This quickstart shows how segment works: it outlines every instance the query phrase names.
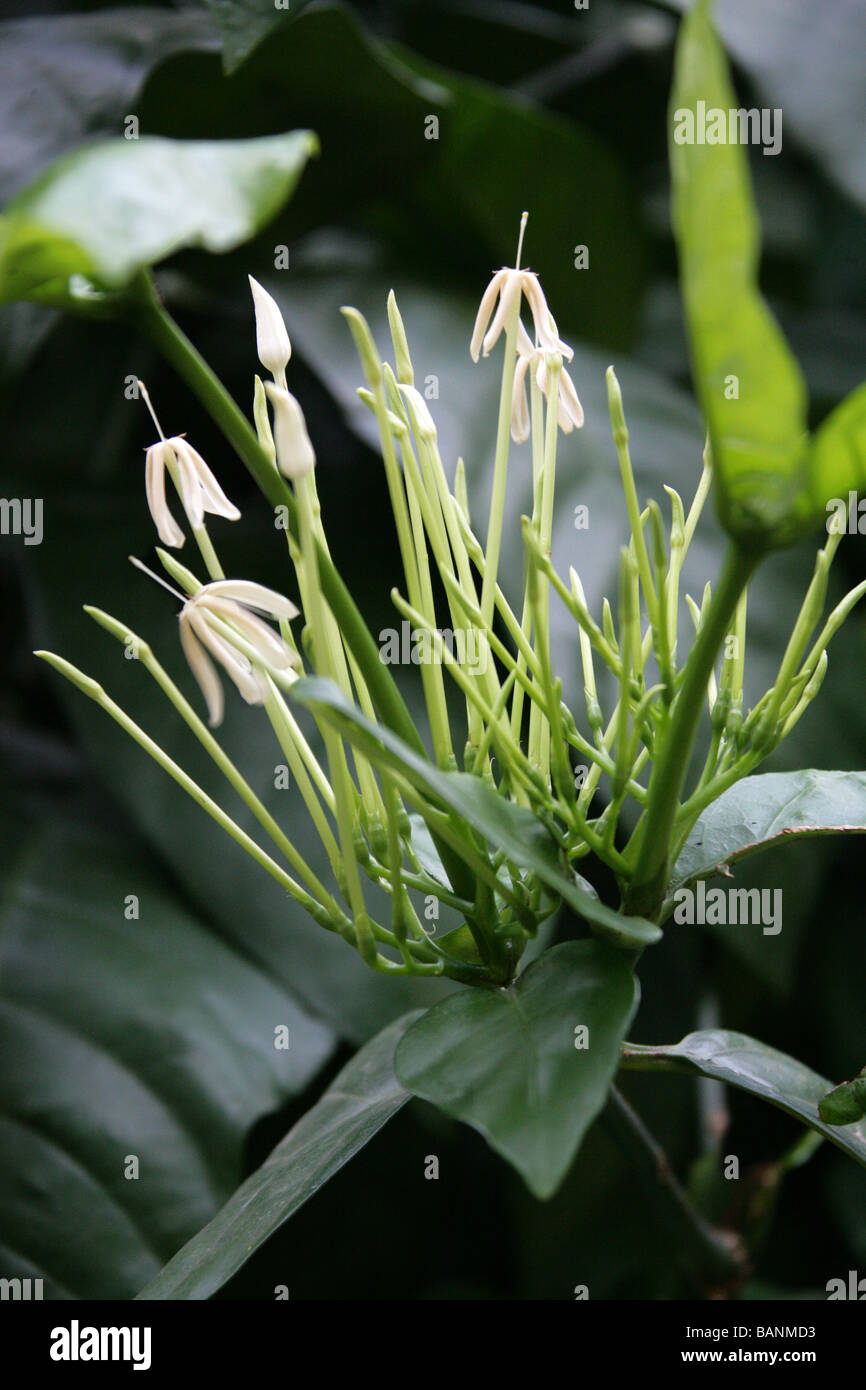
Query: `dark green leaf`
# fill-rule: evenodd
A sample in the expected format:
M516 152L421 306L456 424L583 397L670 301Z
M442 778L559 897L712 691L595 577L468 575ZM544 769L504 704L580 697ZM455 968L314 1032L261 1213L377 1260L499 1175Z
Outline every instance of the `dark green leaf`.
M622 956L597 942L568 942L545 953L508 990L466 989L435 1006L410 1028L396 1051L396 1072L408 1089L480 1131L492 1148L514 1165L537 1198L549 1199L561 1184L585 1134L604 1103L618 1060L618 1050L638 1003L638 984Z
M356 1054L312 1109L294 1126L261 1167L244 1182L213 1220L198 1233L138 1296L142 1299L204 1300L214 1293L244 1264L251 1254L309 1198L351 1159L410 1098L394 1075L394 1046L418 1015L414 1012L389 1025Z
M597 932L620 946L640 948L661 939L659 927L639 917L624 917L579 886L574 876L561 866L553 837L531 811L505 799L474 775L441 771L413 751L394 734L364 717L332 682L319 679L299 680L292 688L292 697L314 708L372 759L405 775L418 790L470 824L490 844L502 849L513 863L534 873Z
M226 73L232 73L267 35L280 24L293 17L304 7L308 0L260 0L204 0L218 25L223 41L223 63Z
M527 206L531 214L524 257L554 297L567 292L584 335L609 344L627 341L640 310L647 242L626 171L619 157L595 134L512 93L423 62L402 47L384 45L363 27L356 8L320 2L271 35L226 82L211 54L181 55L162 66L149 82L142 109L144 127L183 137L206 131L216 137L261 132L263 120L282 128L308 124L320 137L323 154L281 240L297 237L298 227L384 226L389 236L388 264L468 276L513 261L520 212ZM575 270L575 247L589 247L591 269ZM183 107L175 98L179 86L188 94ZM265 252L272 270L272 245ZM507 155L508 178L501 177Z
M174 896L146 858L119 845L116 837L80 818L37 829L5 891L0 926L0 1030L5 1061L0 1083L0 1242L61 1293L78 1298L129 1298L226 1200L241 1176L246 1133L252 1123L304 1088L331 1051L333 1035L305 1015L265 974L217 939ZM288 1027L288 1049L277 1049L275 1028ZM131 1155L139 1161L138 1174L127 1176ZM139 916L127 917L134 894Z
M673 184L672 212L697 392L709 427L713 450L719 514L725 528L743 542L764 549L790 541L809 519L805 477L807 400L801 372L759 291L758 276L760 234L752 194L745 146L727 141L728 112L738 108L723 50L710 21L707 0L701 0L682 22L670 108L670 155ZM726 124L726 143L705 143L702 113L720 111Z
M215 48L218 44L212 20L203 12L187 7L176 11L143 6L92 11L78 14L42 14L0 23L0 126L6 135L0 148L0 202L7 202L52 160L86 140L122 133L125 116L136 112L138 91L146 74L170 54L185 48Z
M248 240L270 220L293 191L308 160L317 150L317 139L308 130L244 141L175 141L154 137L105 141L61 158L9 204L0 222L0 301L26 297L75 309L68 277L79 275L103 290L122 290L139 271L188 246L222 253Z
M866 1121L840 1128L823 1121L817 1106L828 1091L829 1083L795 1059L743 1034L722 1030L691 1033L676 1045L656 1047L627 1044L623 1056L626 1068L637 1070L669 1070L695 1073L720 1080L767 1101L804 1122L862 1164L866 1165Z
M866 834L866 773L805 769L799 772L758 774L736 783L705 810L695 825L673 869L669 895L683 884L718 873L747 855L766 849L787 839L835 834Z

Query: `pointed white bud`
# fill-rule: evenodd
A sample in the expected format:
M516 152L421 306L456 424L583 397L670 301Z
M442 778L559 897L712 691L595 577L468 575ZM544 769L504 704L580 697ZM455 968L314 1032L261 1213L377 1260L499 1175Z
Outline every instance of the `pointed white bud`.
M285 368L291 357L291 344L281 312L275 300L252 276L248 276L254 303L256 326L257 352L260 361L276 380L284 381Z
M265 388L272 405L274 414L274 427L273 431L278 469L285 476L295 480L315 468L316 458L307 430L302 410L294 396L287 390L272 383L266 383Z

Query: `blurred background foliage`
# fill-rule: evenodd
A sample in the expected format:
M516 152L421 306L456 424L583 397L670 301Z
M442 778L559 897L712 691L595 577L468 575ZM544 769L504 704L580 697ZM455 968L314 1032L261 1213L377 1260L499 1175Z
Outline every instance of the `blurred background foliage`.
M213 0L183 5L34 4L0 23L0 196L5 202L59 154L138 122L142 134L214 139L313 128L322 145L292 201L255 242L221 258L186 251L157 274L169 307L246 408L256 365L247 271L279 298L294 344L290 383L307 412L332 550L374 632L393 623L388 595L399 565L382 471L354 391L361 378L339 305L356 303L385 344L384 296L396 288L421 378L439 379L434 411L447 464L462 453L479 515L489 499L497 372L468 360L470 320L491 270L511 259L520 210L530 208L525 260L538 272L566 340L588 423L562 445L555 561L579 568L592 607L615 590L617 552L626 530L605 406L603 367L614 360L622 383L641 495L673 483L688 499L699 476L702 428L691 394L668 211L666 112L679 4L397 0L358 4ZM227 571L285 588L285 558L268 509L207 418L146 344L121 325L68 320L26 304L1 309L2 496L44 498L44 544L3 536L0 552L2 826L0 912L0 1262L3 1274L45 1276L50 1297L130 1297L260 1161L361 1040L442 987L384 980L310 922L97 710L47 676L30 651L49 645L95 675L207 788L221 793L212 772L112 642L81 613L81 602L97 602L139 630L186 689L171 603L126 563L153 547L140 467L151 426L124 386L133 373L146 379L167 431L189 433L244 514L217 536ZM676 1298L692 1290L667 1236L602 1127L596 1126L556 1200L539 1205L475 1134L414 1101L247 1265L221 1297L267 1299L283 1283L295 1298L570 1298L579 1283L595 1298ZM748 0L717 0L742 102L783 109L783 153L751 160L764 235L763 286L808 377L814 424L866 374L862 13L858 0ZM784 888L784 931L770 938L743 928L672 928L644 961L636 1042L668 1042L715 1022L756 1035L839 1081L866 1061L866 938L857 840L774 851L737 869L738 883ZM632 1077L624 1088L678 1168L725 1221L752 1224L798 1126L741 1095L718 1096L687 1079ZM866 1174L824 1149L786 1179L746 1297L821 1297L827 1280L866 1260ZM865 620L856 614L838 640L822 695L771 766L863 767ZM755 699L772 679L811 564L809 544L771 560L751 589L747 694ZM288 791L273 790L275 755L263 718L229 700L225 744L313 862L319 851ZM529 495L514 469L503 574L512 589L520 582L519 516ZM554 614L556 660L571 700L580 699L575 633L561 610ZM709 516L690 557L690 592L716 573L722 541ZM699 1157L709 1148L741 1158L739 1183L709 1182ZM864 577L864 541L852 536L839 553L840 582ZM290 1025L291 1050L274 1051L273 1026ZM126 1155L140 1157L140 1181L123 1178ZM422 1177L429 1153L440 1156L439 1182ZM574 529L576 505L589 506L589 530ZM139 896L140 920L123 916L128 894ZM565 914L553 927L559 940L574 932ZM289 269L274 269L278 247L289 248ZM575 269L576 247L588 247L589 268Z

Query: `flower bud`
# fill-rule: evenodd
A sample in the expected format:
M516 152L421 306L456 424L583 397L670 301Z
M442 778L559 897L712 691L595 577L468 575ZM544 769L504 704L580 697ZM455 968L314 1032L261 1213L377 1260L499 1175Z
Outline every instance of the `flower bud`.
M272 405L274 414L274 437L278 469L283 475L291 479L299 478L312 470L316 462L315 454L307 431L303 413L299 404L292 394L285 389L273 383L266 383L265 388Z
M291 356L291 345L282 315L274 299L253 277L248 276L250 287L253 295L256 323L257 353L260 361L276 380L284 380L285 368Z
M398 379L402 384L410 386L414 385L414 373L405 330L393 290L388 295L387 309Z

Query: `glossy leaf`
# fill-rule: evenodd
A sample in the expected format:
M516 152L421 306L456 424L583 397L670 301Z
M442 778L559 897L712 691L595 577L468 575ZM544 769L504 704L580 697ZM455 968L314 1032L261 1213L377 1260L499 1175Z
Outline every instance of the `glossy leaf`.
M356 1054L321 1097L273 1151L264 1164L243 1183L213 1220L199 1232L137 1296L142 1299L204 1300L214 1293L243 1265L253 1252L332 1176L349 1161L410 1098L394 1075L394 1049L407 1027L419 1016L414 1012L389 1025Z
M795 1059L743 1034L722 1030L691 1033L677 1045L656 1047L627 1044L623 1053L624 1066L634 1070L668 1070L695 1073L722 1081L774 1105L808 1125L866 1166L866 1121L840 1128L823 1120L817 1108L830 1087L828 1082Z
M681 23L670 108L670 159L673 184L672 209L696 388L709 428L713 449L719 516L726 529L745 544L764 549L789 542L808 521L806 391L801 372L758 289L760 231L753 200L745 146L729 140L728 112L739 108L720 41L713 29L706 0L701 0ZM707 143L706 136L716 137L708 123L716 111L725 124L724 143Z
M443 772L417 754L390 731L368 720L332 682L315 678L296 682L292 689L292 698L309 705L335 725L345 737L368 755L372 761L400 771L422 793L467 822L490 844L502 849L513 863L534 873L599 934L620 946L637 948L652 944L662 938L660 928L639 917L623 917L579 885L573 874L566 872L560 863L554 840L533 812L502 797L480 779L467 773Z
M736 783L707 808L696 823L674 867L668 893L687 883L722 872L744 857L791 839L838 834L866 834L866 773L807 769L798 772L758 774Z
M333 1034L306 1016L265 974L220 940L187 910L146 858L79 813L74 820L47 823L37 829L7 881L0 921L0 1031L5 1061L0 1080L0 1246L13 1251L32 1276L45 1278L49 1297L129 1298L224 1202L240 1179L246 1134L252 1123L304 1088L332 1050ZM277 1048L275 1028L287 1027L288 1048ZM138 1181L128 1176L135 1158Z
M187 247L222 253L245 242L266 225L293 191L308 160L317 150L317 139L308 130L244 141L172 141L157 136L104 141L61 158L8 204L0 222L0 301L26 297L72 309L80 302L85 308L93 296L68 284L70 276L80 276L101 290L121 290L142 270Z
M142 6L62 14L40 14L0 22L0 126L6 134L0 150L0 201L7 202L51 161L84 141L122 133L126 113L138 110L137 99L146 74L175 51L219 46L212 19L203 11L186 7L177 11Z
M623 956L592 940L555 946L537 961L507 990L465 989L438 1004L410 1028L396 1051L397 1074L408 1089L481 1132L491 1147L515 1167L537 1198L550 1198L562 1182L586 1132L603 1105L618 1062L618 1049L638 1004L638 985Z

